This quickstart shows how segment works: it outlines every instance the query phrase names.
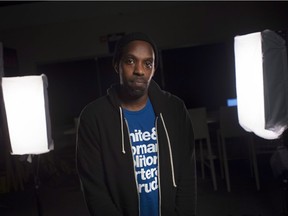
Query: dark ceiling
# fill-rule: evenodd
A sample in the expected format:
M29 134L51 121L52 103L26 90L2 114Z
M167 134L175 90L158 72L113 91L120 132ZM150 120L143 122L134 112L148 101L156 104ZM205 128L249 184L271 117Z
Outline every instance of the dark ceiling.
M27 4L39 2L40 1L0 1L0 7L6 7L16 5L23 4Z

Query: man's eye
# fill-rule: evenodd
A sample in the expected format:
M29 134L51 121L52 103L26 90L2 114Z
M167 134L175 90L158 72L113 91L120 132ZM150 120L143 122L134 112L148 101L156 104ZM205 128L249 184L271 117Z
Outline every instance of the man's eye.
M134 63L134 59L130 58L127 58L125 61L125 63L129 64L133 64Z
M146 61L145 63L145 67L151 69L153 65L153 62L151 61Z

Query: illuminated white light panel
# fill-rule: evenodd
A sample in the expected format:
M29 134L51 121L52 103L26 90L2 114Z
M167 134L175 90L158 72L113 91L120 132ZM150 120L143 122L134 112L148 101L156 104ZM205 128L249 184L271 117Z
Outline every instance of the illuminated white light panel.
M283 132L284 128L278 128L278 130L271 131L265 129L264 95L263 76L262 47L261 40L261 32L257 32L241 36L236 36L234 39L235 63L236 69L236 89L237 97L238 113L239 123L245 130L249 132L253 132L257 135L263 138L268 139L275 139L279 137Z
M10 139L12 150L12 154L17 154L21 155L26 154L39 154L48 152L48 140L46 117L44 92L45 84L43 81L43 74L38 76L7 77L2 77L2 86L5 110L6 110L7 121Z

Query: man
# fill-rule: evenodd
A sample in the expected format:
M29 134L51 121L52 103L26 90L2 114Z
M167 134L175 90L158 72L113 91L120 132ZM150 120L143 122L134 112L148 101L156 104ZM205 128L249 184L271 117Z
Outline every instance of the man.
M196 191L194 144L193 132L188 113L183 102L178 98L162 90L152 79L158 63L158 53L156 45L148 36L142 33L131 33L119 40L114 56L113 65L120 78L120 84L113 85L108 91L107 95L96 100L85 107L80 116L77 139L77 166L83 191L88 208L91 215L108 216L150 216L195 215Z

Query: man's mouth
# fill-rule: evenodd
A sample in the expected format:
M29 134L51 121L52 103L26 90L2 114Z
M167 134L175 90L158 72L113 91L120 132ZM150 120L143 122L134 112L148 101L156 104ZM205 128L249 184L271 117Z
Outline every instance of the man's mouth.
M146 80L145 80L141 78L137 78L133 80L132 79L132 83L135 85L142 85L146 84Z

